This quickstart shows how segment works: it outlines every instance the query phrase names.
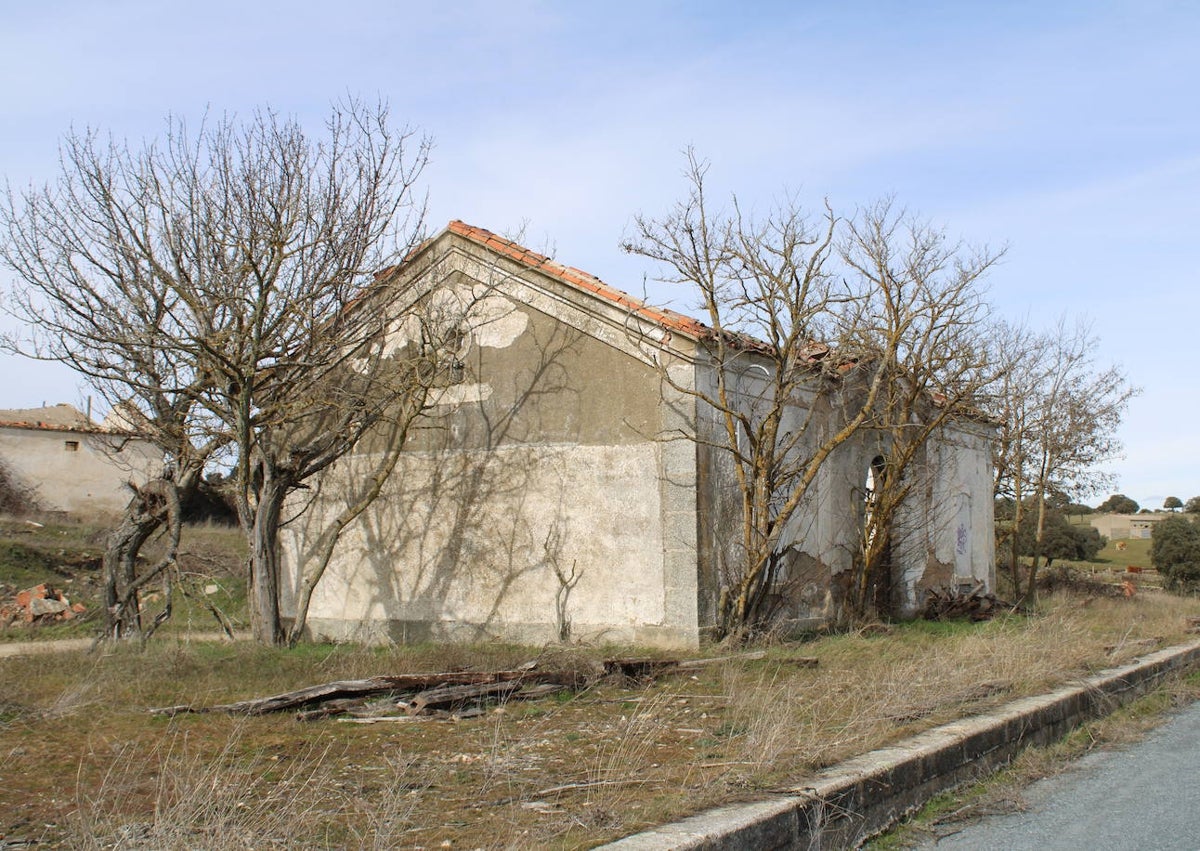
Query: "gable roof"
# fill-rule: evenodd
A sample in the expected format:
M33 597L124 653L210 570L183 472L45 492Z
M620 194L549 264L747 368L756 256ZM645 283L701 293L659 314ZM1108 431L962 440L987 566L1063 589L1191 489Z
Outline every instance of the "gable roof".
M0 409L0 427L22 428L39 430L92 432L100 430L86 415L68 403L60 403L55 405L36 408L20 409Z
M132 423L113 418L111 413L102 424L95 423L87 415L68 403L59 403L55 405L23 409L0 409L0 428L12 428L36 431L71 432L94 434L101 434L136 437L137 430Z
M597 277L575 267L567 266L490 231L456 219L451 221L441 233L426 240L406 258L406 263L449 232L550 277L575 289L607 301L672 332L680 333L696 342L713 341L717 335L713 328L694 318L667 308L655 306L606 283ZM724 329L721 335L724 344L732 349L770 354L772 345L746 333ZM828 360L833 351L828 345L814 341L803 347L802 360L815 367ZM857 362L856 358L836 360L836 372L843 375ZM376 273L375 280L381 280L402 268L403 264L396 267L388 267Z
M672 310L654 306L606 283L600 279L580 269L564 265L485 229L473 226L459 220L452 220L445 231L458 235L570 286L609 301L641 317L656 323L670 330L680 332L698 340L711 334L711 329L700 321Z

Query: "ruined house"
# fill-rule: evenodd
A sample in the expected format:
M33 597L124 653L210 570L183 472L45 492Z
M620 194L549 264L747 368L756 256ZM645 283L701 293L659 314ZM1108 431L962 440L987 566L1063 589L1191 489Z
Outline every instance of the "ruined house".
M111 421L97 424L69 403L37 408L0 410L0 461L11 484L43 510L85 516L120 513L132 497L127 482L143 484L162 468L162 453L150 442L139 437L122 423Z
M732 558L740 509L726 458L698 437L713 427L713 414L682 389L712 382L712 368L701 344L706 328L694 319L646 304L577 269L569 268L482 229L454 221L406 263L404 274L470 305L462 332L458 381L441 388L383 495L349 528L312 600L307 629L316 638L388 641L497 638L533 643L569 638L681 647L697 646L714 624L723 561ZM994 582L990 425L965 418L947 425L925 446L924 481L909 500L893 551L891 584L897 612L913 614L921 605L925 587ZM829 617L836 602L837 577L848 569L862 526L872 466L882 449L866 434L834 453L781 544L789 575L778 616L793 627L815 626ZM370 442L324 477L293 506L297 518L283 532L283 613L295 612L294 591L321 531L371 465ZM665 355L670 382L654 362Z

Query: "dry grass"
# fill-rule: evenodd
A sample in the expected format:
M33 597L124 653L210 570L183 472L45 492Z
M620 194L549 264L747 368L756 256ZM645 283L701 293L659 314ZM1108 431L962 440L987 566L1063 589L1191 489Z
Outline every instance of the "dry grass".
M318 646L280 652L251 646L158 644L141 653L0 660L5 693L0 702L0 840L19 838L86 848L560 848L582 848L729 799L751 798L797 782L815 769L943 722L1126 661L1146 650L1145 638L1164 645L1183 641L1182 616L1200 614L1198 602L1149 593L1129 601L1053 598L1038 617L1003 619L978 625L913 623L879 634L837 635L806 644L773 646L762 661L725 663L635 687L607 681L576 695L497 707L482 717L463 721L405 720L363 725L327 721L304 724L286 716L243 718L209 715L151 718L145 708L182 703L209 704L253 697L333 679L422 670L510 668L538 651L499 645L372 650ZM605 651L576 649L543 653L542 666L591 670ZM793 664L802 655L820 658L817 669Z

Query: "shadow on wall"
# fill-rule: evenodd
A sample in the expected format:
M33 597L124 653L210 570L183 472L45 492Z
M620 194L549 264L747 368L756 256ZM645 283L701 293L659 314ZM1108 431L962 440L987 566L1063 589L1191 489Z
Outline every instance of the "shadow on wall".
M541 439L545 434L565 438L563 411L578 407L571 402L578 392L563 361L578 345L581 334L557 322L528 327L518 346L502 349L474 346L464 356L458 401L433 408L421 419L385 491L348 532L316 594L309 622L309 636L371 641L476 640L527 629L531 641L553 640L570 633L570 594L580 579L573 563L563 564L570 441ZM300 539L311 547L324 517L334 516L375 461L366 454L351 458L321 482L305 513L296 519Z

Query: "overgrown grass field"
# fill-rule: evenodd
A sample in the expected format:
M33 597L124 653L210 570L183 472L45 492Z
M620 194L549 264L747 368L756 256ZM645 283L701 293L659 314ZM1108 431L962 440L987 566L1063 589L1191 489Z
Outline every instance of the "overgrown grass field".
M185 533L180 579L207 595L176 596L176 616L148 646L0 659L0 845L19 841L74 848L582 848L728 800L753 798L796 785L811 771L933 726L1131 659L1147 649L1188 640L1183 617L1200 615L1200 602L1144 589L1130 600L1062 594L1046 598L1037 613L978 624L918 622L770 647L764 659L731 661L642 683L600 679L584 692L490 707L483 716L462 720L422 717L363 724L333 720L302 722L287 714L249 718L214 713L156 717L149 709L184 704L205 706L263 696L333 680L412 672L510 669L526 663L596 675L605 656L639 654L637 648L567 647L533 648L495 644L376 648L312 645L282 651L243 643L203 643L194 636L217 628L204 603L217 601L235 621L245 617L241 542L236 530L195 526ZM62 582L75 599L97 591L101 536L84 526L0 526L0 583L24 587L42 581ZM6 639L95 634L99 614L47 628L9 627ZM811 656L819 660L814 669L796 663ZM1135 565L1127 548L1116 561Z
M246 644L187 644L166 638L145 648L0 660L0 754L5 754L0 787L0 835L78 848L114 847L247 849L268 846L319 848L582 848L730 799L751 798L801 782L806 773L936 724L1129 660L1150 647L1185 641L1183 617L1200 614L1200 602L1150 592L1128 600L1055 596L1033 617L1012 616L985 623L912 623L869 634L845 634L771 647L765 659L724 663L642 685L604 680L582 693L496 707L468 721L419 718L373 723L301 722L286 714L251 718L212 714L153 717L147 709L184 703L211 705L338 679L417 671L511 668L537 657L542 667L593 671L602 657L628 648L528 648L497 645L369 649L318 645L277 651ZM820 659L816 669L793 664L800 656Z

